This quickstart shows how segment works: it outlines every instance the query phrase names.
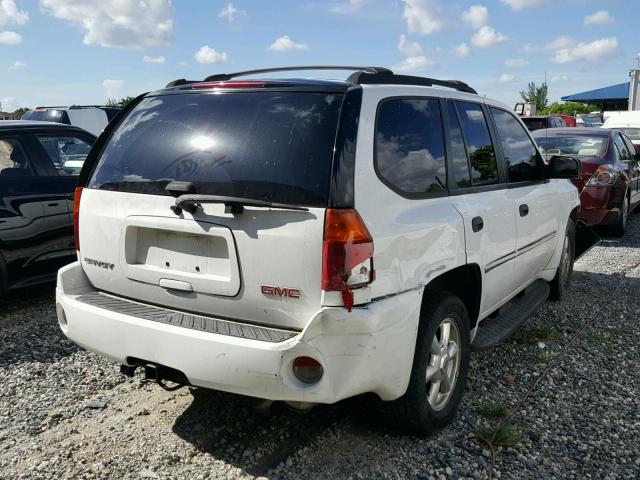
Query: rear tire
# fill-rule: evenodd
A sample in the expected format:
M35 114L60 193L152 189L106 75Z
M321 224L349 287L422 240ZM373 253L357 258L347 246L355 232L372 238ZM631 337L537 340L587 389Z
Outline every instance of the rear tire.
M630 206L630 200L629 195L626 195L621 206L620 211L620 216L616 225L611 228L611 234L616 237L620 237L624 235L626 229Z
M575 224L571 218L567 225L565 232L560 262L555 276L550 283L550 290L549 299L556 301L562 300L567 294L570 288L574 264L575 250Z
M451 422L462 399L466 383L470 351L469 319L465 305L459 298L448 293L425 290L424 296L426 300L422 307L412 370L406 393L397 400L381 403L382 413L392 426L422 435L427 435L437 432Z

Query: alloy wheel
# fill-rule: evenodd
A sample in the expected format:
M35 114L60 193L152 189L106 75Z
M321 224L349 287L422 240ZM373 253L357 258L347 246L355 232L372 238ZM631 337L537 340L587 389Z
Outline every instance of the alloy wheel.
M458 379L460 364L460 352L461 338L458 326L452 318L445 318L439 325L432 340L426 374L427 399L430 406L434 411L442 410L447 404L452 394Z

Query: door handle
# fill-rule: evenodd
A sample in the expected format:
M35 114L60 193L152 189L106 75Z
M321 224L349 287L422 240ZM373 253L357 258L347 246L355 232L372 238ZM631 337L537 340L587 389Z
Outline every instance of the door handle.
M50 207L56 207L60 204L56 203L48 203L47 206Z
M521 217L527 216L529 212L529 208L527 204L521 204L519 207L519 213Z
M473 232L477 232L483 229L484 224L483 221L482 217L477 216L472 219L471 223Z

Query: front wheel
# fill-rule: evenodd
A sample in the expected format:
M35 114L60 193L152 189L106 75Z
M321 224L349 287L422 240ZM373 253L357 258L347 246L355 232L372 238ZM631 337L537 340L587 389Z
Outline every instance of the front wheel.
M459 298L444 292L425 291L426 303L422 309L412 370L408 387L405 395L394 401L381 403L383 413L393 425L418 434L427 435L442 429L452 420L462 399L466 382L470 351L469 320L465 306Z
M550 290L549 299L558 301L563 299L566 295L570 287L572 277L575 253L575 223L570 219L567 225L565 232L560 261L556 274L550 284Z

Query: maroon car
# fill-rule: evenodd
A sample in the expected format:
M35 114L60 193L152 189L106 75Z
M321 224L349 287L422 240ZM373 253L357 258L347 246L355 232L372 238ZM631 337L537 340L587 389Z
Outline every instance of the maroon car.
M572 180L579 190L581 203L580 219L590 226L606 226L615 236L620 236L624 233L629 212L637 206L640 201L639 183L640 179L640 157L630 139L619 130L611 129L581 128L553 128L534 131L532 135L546 158L556 155L565 155L577 158L583 163L583 176L576 180Z

